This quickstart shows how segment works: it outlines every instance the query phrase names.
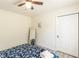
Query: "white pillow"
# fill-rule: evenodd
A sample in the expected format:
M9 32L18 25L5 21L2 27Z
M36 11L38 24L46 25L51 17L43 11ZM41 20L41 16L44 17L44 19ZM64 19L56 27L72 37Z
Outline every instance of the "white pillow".
M43 58L53 58L55 56L47 50L42 52L41 51L40 56Z

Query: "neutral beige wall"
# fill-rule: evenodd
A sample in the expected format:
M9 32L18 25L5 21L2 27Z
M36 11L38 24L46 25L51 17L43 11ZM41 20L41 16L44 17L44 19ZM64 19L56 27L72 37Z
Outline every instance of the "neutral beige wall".
M29 16L21 15L16 13L3 10L0 10L0 50L8 49L9 48L22 44L27 43L28 35L28 30L31 25L31 18Z
M55 33L56 29L55 27L56 27L55 23L56 25L56 20L57 16L68 14L73 13L79 12L79 4L75 4L73 5L67 6L59 9L55 11L51 11L47 13L36 16L34 20L35 20L33 24L33 26L35 26L36 27L38 31L36 32L38 32L37 39L37 44L51 49L54 50L55 50L56 46L56 31ZM37 24L40 23L41 23L41 28L37 28Z

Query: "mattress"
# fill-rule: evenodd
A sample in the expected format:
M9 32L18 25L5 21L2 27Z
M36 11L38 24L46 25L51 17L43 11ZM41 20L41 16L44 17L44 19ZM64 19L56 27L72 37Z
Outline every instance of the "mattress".
M0 58L41 58L40 55L41 52L45 50L44 48L41 48L35 45L23 44L12 48L1 51L0 52ZM55 56L57 55L53 53L54 54L54 58L57 58L59 56Z

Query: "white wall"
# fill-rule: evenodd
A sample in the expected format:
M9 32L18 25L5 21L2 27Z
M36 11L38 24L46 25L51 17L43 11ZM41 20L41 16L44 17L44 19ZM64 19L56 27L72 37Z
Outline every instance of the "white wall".
M0 10L0 50L8 49L9 48L22 44L27 43L28 35L28 30L31 25L31 18L29 16L21 15L16 13L3 10Z
M56 25L56 20L57 16L68 14L73 13L79 12L79 4L75 4L73 5L64 7L59 9L60 10L53 11L40 15L36 16L33 21L34 21L33 24L33 26L37 27L37 24L40 23L41 23L41 28L36 29L38 30L38 35L36 36L38 36L37 40L37 44L42 46L45 47L49 48L53 50L55 50L56 46L56 27L55 29Z

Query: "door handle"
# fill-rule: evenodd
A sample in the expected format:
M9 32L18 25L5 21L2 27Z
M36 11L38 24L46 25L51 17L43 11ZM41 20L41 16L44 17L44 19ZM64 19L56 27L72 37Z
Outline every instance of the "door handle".
M59 38L59 35L57 35L57 38Z

